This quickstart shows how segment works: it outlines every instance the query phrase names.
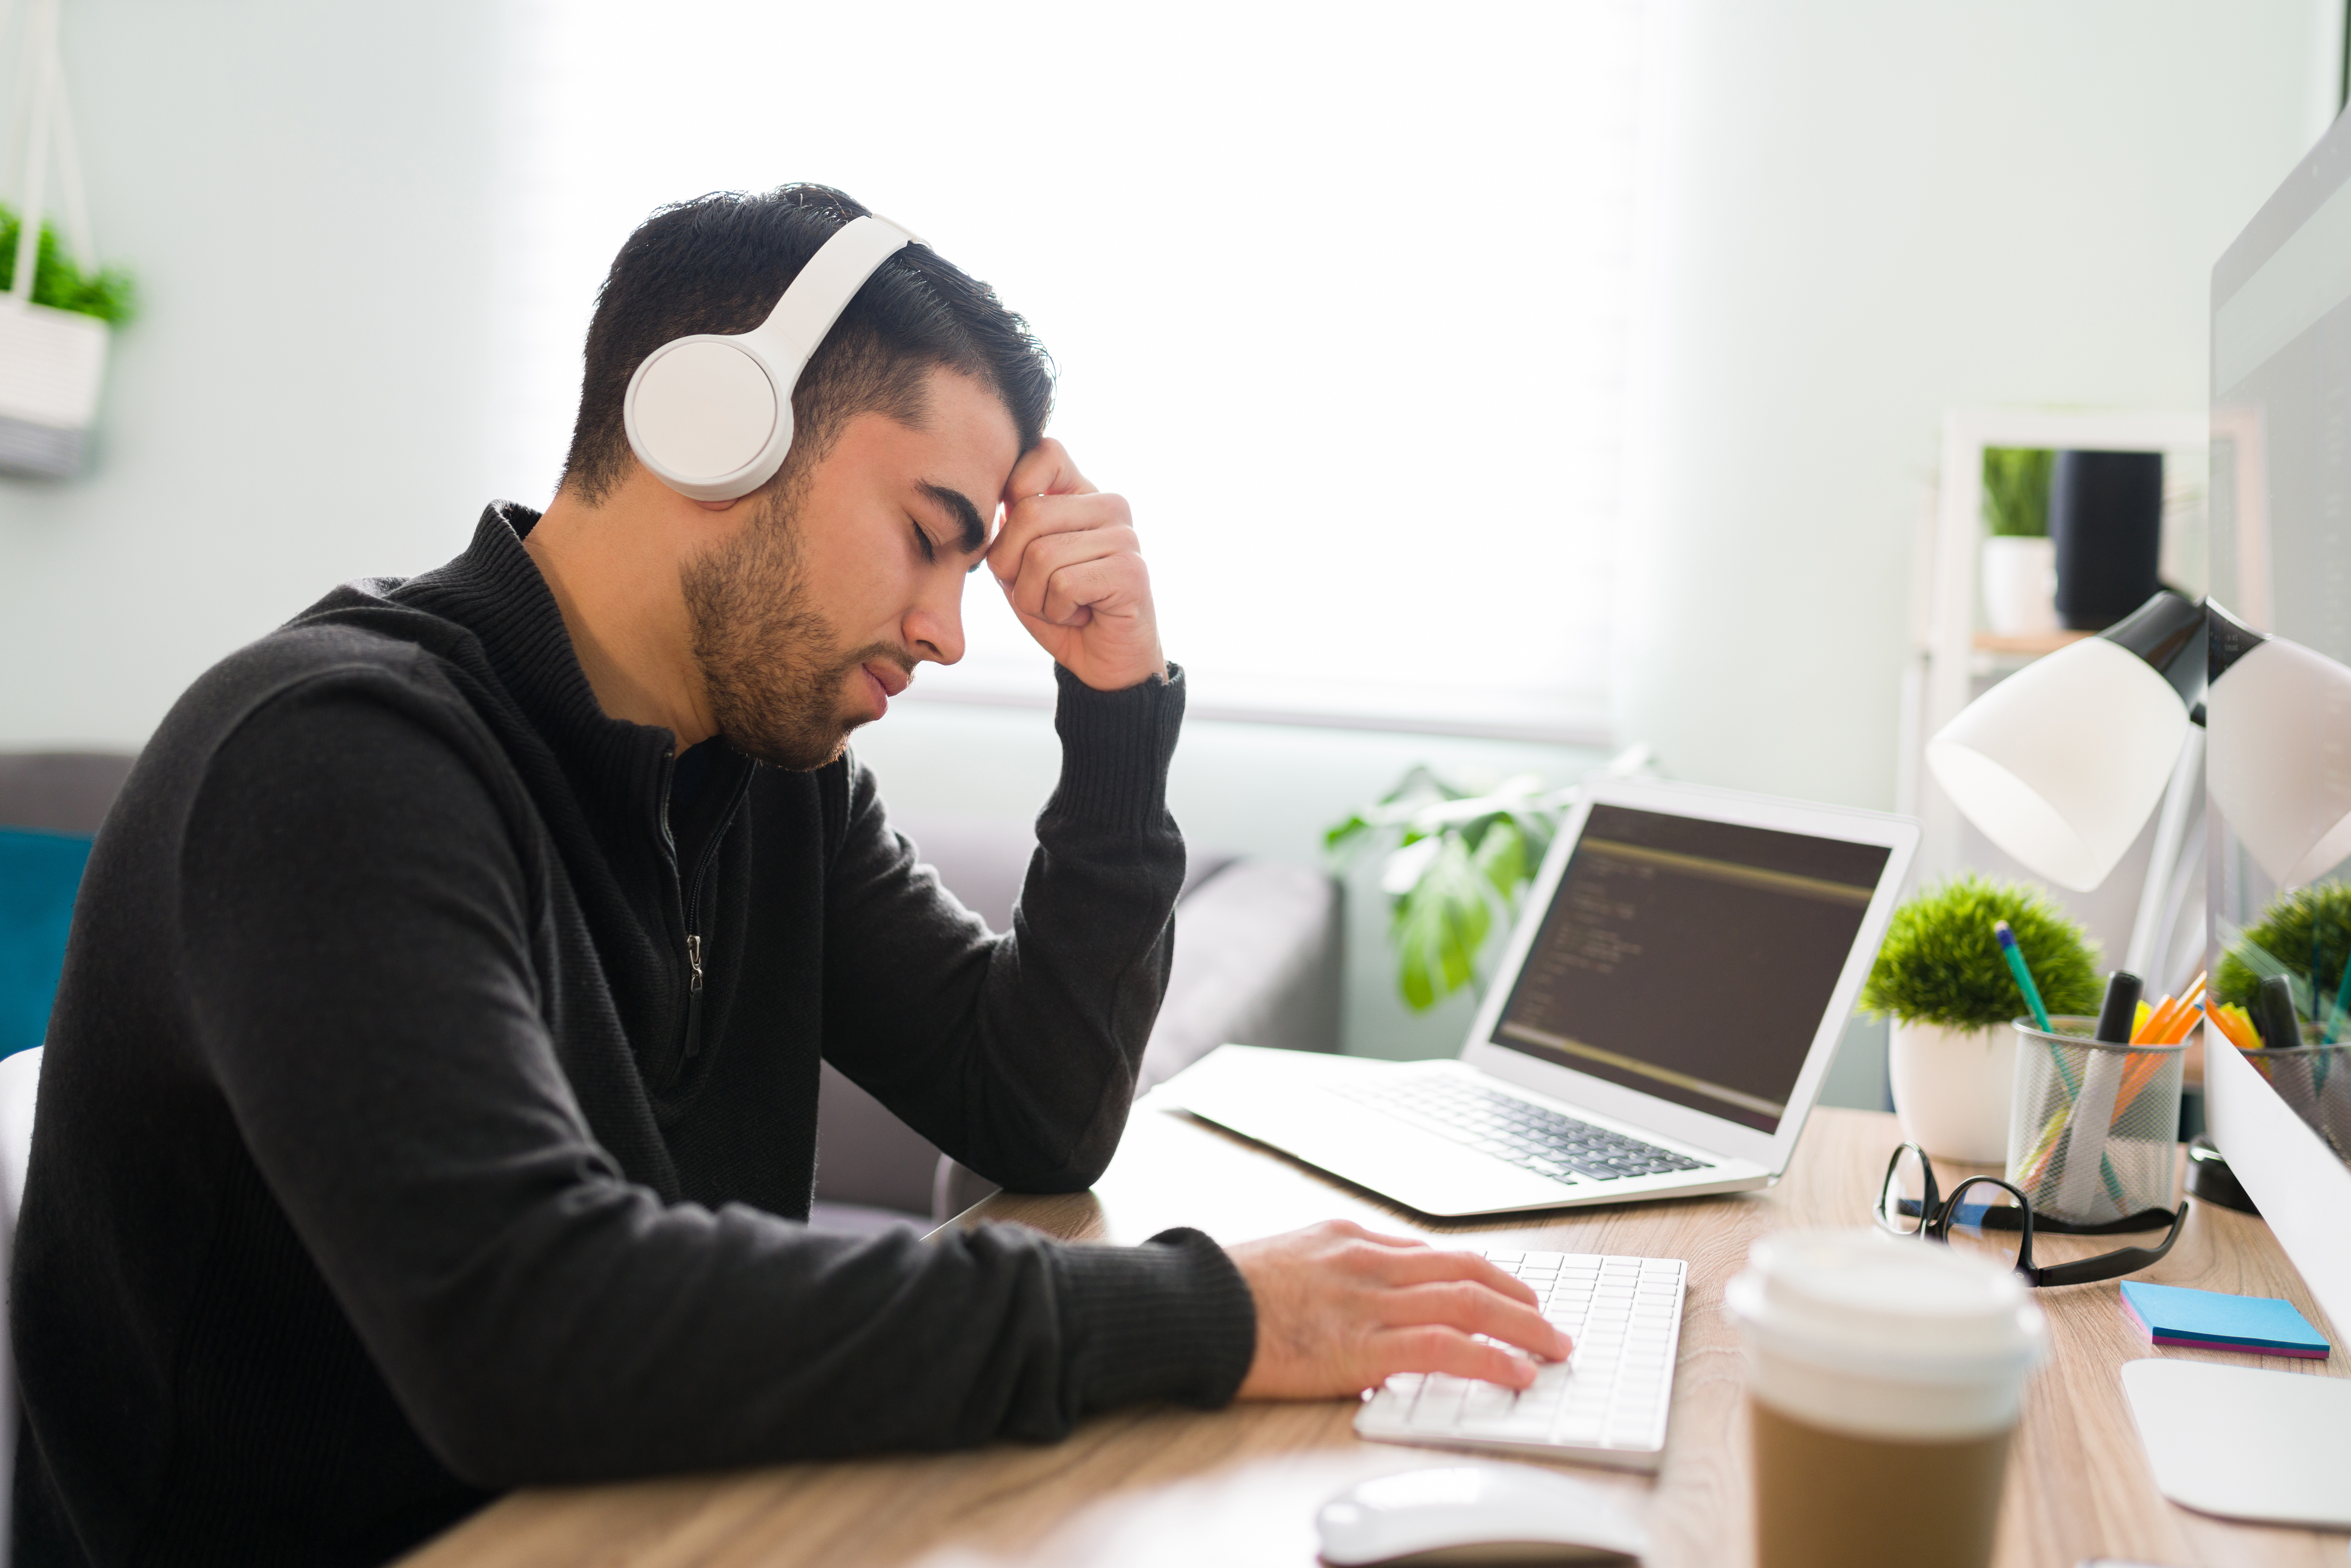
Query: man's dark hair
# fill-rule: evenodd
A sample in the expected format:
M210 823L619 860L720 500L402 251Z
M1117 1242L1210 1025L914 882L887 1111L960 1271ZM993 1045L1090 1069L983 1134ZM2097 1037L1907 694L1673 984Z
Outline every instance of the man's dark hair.
M842 193L822 185L796 183L759 194L717 192L661 209L637 228L619 251L601 287L586 342L583 392L561 483L594 505L622 478L632 460L622 417L626 388L639 363L666 341L695 333L745 333L764 320L792 279L832 235L868 209ZM971 376L993 389L1013 417L1024 453L1040 440L1051 408L1052 363L1022 319L1005 308L993 291L919 243L896 251L862 287L801 376L792 396L796 439L782 474L795 473L827 450L852 414L879 411L909 424L920 420L925 377L940 366Z

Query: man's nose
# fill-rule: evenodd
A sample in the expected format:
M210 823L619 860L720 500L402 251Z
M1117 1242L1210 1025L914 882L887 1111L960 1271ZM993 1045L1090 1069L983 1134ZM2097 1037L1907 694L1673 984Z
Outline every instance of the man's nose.
M965 575L957 573L946 583L925 594L907 613L904 624L906 643L921 657L949 666L960 661L966 650L960 611Z

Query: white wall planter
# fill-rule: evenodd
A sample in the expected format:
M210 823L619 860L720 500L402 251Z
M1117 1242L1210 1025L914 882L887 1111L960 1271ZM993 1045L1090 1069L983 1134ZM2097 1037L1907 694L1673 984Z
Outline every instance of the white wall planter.
M0 297L0 469L46 477L67 477L80 470L86 434L95 419L108 348L109 328L96 318L52 308L11 297Z
M18 241L6 295L0 298L0 471L46 477L68 477L81 468L86 434L94 422L106 364L109 328L94 317L51 308L33 301L46 210L47 181L52 151L57 154L64 190L64 219L82 263L96 267L58 47L58 0L36 0L27 16L23 48L29 98L24 108L21 136L26 160L16 194L22 204ZM5 21L5 0L0 0L0 21Z
M1995 635L2011 637L2047 635L2061 629L2055 606L2056 571L2053 541L2047 538L1993 536L1983 538L1980 558L1982 594L1989 628Z
M2016 1031L2005 1023L1983 1030L1962 1031L1928 1025L1895 1023L1890 1031L1888 1066L1896 1110L1905 1138L1935 1157L1958 1163L2005 1166L2016 1055Z

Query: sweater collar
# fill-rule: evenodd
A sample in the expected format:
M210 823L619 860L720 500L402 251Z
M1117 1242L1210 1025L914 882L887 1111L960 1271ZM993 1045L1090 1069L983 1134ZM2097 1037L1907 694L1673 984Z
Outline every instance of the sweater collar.
M551 590L522 542L541 514L517 503L496 500L485 508L468 549L446 565L404 584L393 596L457 623L475 636L498 681L528 723L550 747L581 800L603 825L652 830L655 845L663 842L661 816L675 739L671 730L611 717L602 710L582 669Z

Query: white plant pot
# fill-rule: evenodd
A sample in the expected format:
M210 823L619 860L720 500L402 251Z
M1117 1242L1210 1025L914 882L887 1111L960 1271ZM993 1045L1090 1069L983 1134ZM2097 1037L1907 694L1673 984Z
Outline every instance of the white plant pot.
M2055 606L2056 571L2053 541L2047 538L1992 536L1981 541L1981 592L1991 632L1997 635L2013 637L2046 635L2061 629Z
M1897 1021L1890 1030L1888 1066L1895 1107L1905 1138L1935 1157L1965 1164L2004 1166L2007 1156L2016 1054L2015 1029L2004 1024L1971 1032Z

